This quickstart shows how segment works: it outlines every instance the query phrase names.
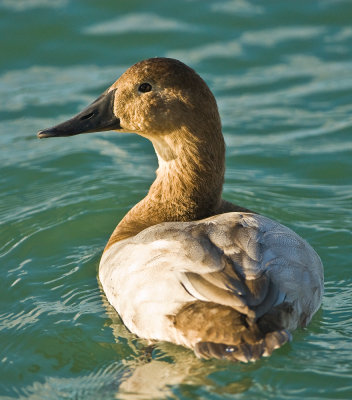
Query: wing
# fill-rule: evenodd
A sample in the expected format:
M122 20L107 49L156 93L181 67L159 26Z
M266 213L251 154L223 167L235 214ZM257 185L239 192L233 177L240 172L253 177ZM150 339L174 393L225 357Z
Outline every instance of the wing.
M320 259L312 248L301 238L291 230L265 217L250 213L230 213L217 216L186 226L183 231L187 238L184 250L188 260L179 276L180 281L187 291L196 299L229 306L255 320L272 311L277 306L285 304L285 309L291 309L291 320L284 323L287 328L295 328L299 324L306 325L320 304L322 293L322 267ZM291 304L292 308L286 308L286 304Z

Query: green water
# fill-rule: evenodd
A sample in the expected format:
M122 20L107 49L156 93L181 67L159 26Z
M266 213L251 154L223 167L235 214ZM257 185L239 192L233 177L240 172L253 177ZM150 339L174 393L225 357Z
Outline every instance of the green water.
M1 267L0 314L0 399L196 399L352 399L352 279L351 275L352 171L352 3L348 1L186 1L0 0L0 262ZM151 56L168 56L178 58L192 66L205 78L217 97L227 146L227 171L223 197L276 219L295 230L315 247L325 266L326 289L322 308L307 329L295 332L292 342L274 353L272 357L247 365L216 361L199 361L188 350L160 342L148 358L144 342L127 332L113 310L107 305L96 278L100 256L111 231L129 208L144 196L154 176L156 161L151 145L140 137L110 132L39 141L35 132L69 117L98 96L129 65Z

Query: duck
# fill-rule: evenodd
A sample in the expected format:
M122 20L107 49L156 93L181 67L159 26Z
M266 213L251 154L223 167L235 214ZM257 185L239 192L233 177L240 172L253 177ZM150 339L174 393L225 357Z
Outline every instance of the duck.
M289 228L261 214L223 199L222 194L225 166L225 146L218 107L214 96L205 81L190 67L176 59L157 57L138 62L128 69L99 97L82 111L67 121L38 132L38 138L63 137L92 132L109 131L134 133L151 140L158 160L156 177L145 197L129 210L113 231L103 252L99 266L99 279L106 297L130 332L152 343L165 341L190 348L198 358L249 362L271 355L273 351L291 340L294 329L307 326L321 305L324 285L323 266L319 256L308 243Z

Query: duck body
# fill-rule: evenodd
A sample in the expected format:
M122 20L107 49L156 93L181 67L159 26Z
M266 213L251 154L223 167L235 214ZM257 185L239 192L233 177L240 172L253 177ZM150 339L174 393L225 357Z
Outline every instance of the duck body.
M203 357L233 358L248 361L270 353L291 338L289 332L297 328L306 326L320 305L322 293L322 267L320 259L309 244L288 228L259 214L231 212L192 222L168 222L150 227L133 237L117 242L104 252L99 269L99 277L109 301L117 311L130 331L145 339L164 340L183 345L193 349ZM202 349L204 342L210 349Z
M165 58L156 58L143 61L132 66L99 98L75 117L52 128L39 132L38 137L66 136L94 131L111 130L133 132L149 139L155 148L159 163L156 178L146 197L130 210L114 230L103 253L99 268L99 278L107 298L130 331L143 338L151 340L163 340L190 347L199 357L249 361L267 355L288 341L294 328L306 326L320 306L323 292L323 268L319 257L309 244L288 228L268 218L223 200L221 196L224 174L224 143L219 115L215 99L205 82L191 69L179 61Z

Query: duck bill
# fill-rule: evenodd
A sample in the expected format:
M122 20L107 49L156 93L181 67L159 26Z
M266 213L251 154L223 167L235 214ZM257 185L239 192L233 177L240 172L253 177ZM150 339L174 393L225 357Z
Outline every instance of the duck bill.
M71 136L84 133L105 131L112 130L117 130L121 129L119 118L115 117L114 110L115 89L109 92L105 92L91 104L78 114L70 119L55 126L39 131L37 135L39 138L58 137Z

